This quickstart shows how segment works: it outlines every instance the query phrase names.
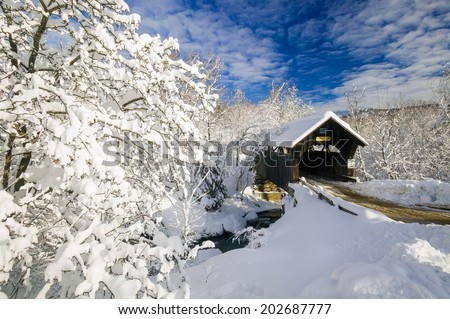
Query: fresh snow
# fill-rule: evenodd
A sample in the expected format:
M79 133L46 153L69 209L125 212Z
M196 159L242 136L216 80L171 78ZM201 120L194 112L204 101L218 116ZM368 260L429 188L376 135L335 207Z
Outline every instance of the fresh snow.
M206 220L204 226L204 233L208 235L220 235L225 231L235 233L245 228L248 221L255 220L257 217L257 212L260 212L273 209L280 209L281 205L258 199L258 198L251 194L251 188L247 187L244 191L241 198L238 196L226 198L221 208L218 212L214 212L206 214Z
M309 135L330 119L332 119L351 134L361 141L364 145L368 145L364 138L348 126L350 125L341 119L334 113L330 111L328 111L321 115L314 114L308 117L298 119L284 124L277 128L270 130L270 140L266 143L271 146L282 146L291 148Z
M304 186L291 185L295 190L295 196L298 203L296 207L286 203L286 214L263 232L264 236L258 238L258 246L251 243L248 247L260 247L255 249L247 248L234 250L218 255L215 250L209 259L188 269L193 298L450 298L450 226L408 224L394 221L377 212L362 207L358 208L358 217L348 214L320 200Z
M357 183L351 186L352 189L368 196L374 197L393 202L406 206L418 205L425 206L437 206L450 207L450 184L444 182L433 180L426 181L408 180L376 180L362 183Z
M236 233L246 228L248 222L258 219L257 213L260 212L275 209L281 209L281 205L262 200L254 196L250 187L246 187L242 194L237 194L231 197L225 198L223 203L219 210L211 212L207 212L200 209L191 211L188 219L190 238L195 242L204 238L219 236L225 233ZM168 224L167 230L169 235L174 236L179 235L180 227L177 223L178 219L176 212L170 204L167 204L163 215L165 220ZM199 254L205 256L209 256L210 252L206 252L200 249ZM193 263L198 263L198 259Z

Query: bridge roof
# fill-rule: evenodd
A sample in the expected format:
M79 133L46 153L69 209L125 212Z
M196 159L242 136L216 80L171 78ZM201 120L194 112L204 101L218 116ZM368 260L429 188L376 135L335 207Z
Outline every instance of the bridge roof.
M349 126L350 125L338 117L335 113L329 111L321 115L315 115L286 123L270 131L270 138L266 141L266 145L271 146L280 147L278 146L292 148L297 144L323 125L327 120L332 120L340 126L350 134L364 146L368 145L367 141Z

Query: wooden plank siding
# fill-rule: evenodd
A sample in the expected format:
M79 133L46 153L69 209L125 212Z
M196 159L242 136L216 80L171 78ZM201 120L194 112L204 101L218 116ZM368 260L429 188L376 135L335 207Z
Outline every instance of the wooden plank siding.
M267 179L283 188L287 187L288 183L289 183L299 180L299 159L294 156L295 153L290 149L285 153L282 149L274 150L273 148L269 147L264 153L258 157L257 173Z
M355 153L356 153L358 146L368 145L359 135L337 120L330 118L319 125L318 125L293 146L266 146L264 151L257 158L256 172L262 177L271 181L281 187L286 188L290 182L298 182L299 178L308 174L312 174L340 180L354 180L356 175L355 167L353 166ZM353 164L349 167L349 161Z

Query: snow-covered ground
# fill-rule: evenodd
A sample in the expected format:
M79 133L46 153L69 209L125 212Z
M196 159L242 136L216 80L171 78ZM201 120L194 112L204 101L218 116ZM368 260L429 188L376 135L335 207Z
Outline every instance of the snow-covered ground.
M369 196L378 198L393 202L406 206L420 205L427 206L450 207L450 184L439 181L432 180L428 181L404 180L376 180L368 182L354 184L351 188L358 192Z
M188 269L193 298L450 298L450 226L407 224L393 221L381 214L358 206L358 217L348 214L319 200L304 187L292 184L298 204L295 208L287 207L286 214L269 228L258 240L260 247L239 249L217 255L217 251L206 261Z

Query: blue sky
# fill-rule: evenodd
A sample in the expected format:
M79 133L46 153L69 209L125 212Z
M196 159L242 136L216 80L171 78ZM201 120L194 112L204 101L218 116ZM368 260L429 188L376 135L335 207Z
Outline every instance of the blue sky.
M206 55L213 52L225 63L220 83L231 91L239 87L251 101L257 102L266 96L272 82L290 81L298 87L301 97L317 106L329 109L342 109L345 105L345 92L351 91L353 86L366 87L365 104L370 107L395 97L429 99L433 97L432 87L446 63L450 61L450 5L449 0L292 0L136 0L129 2L131 11L141 15L142 23L139 31L152 34L159 34L164 38L171 36L178 39L183 52L194 51Z

